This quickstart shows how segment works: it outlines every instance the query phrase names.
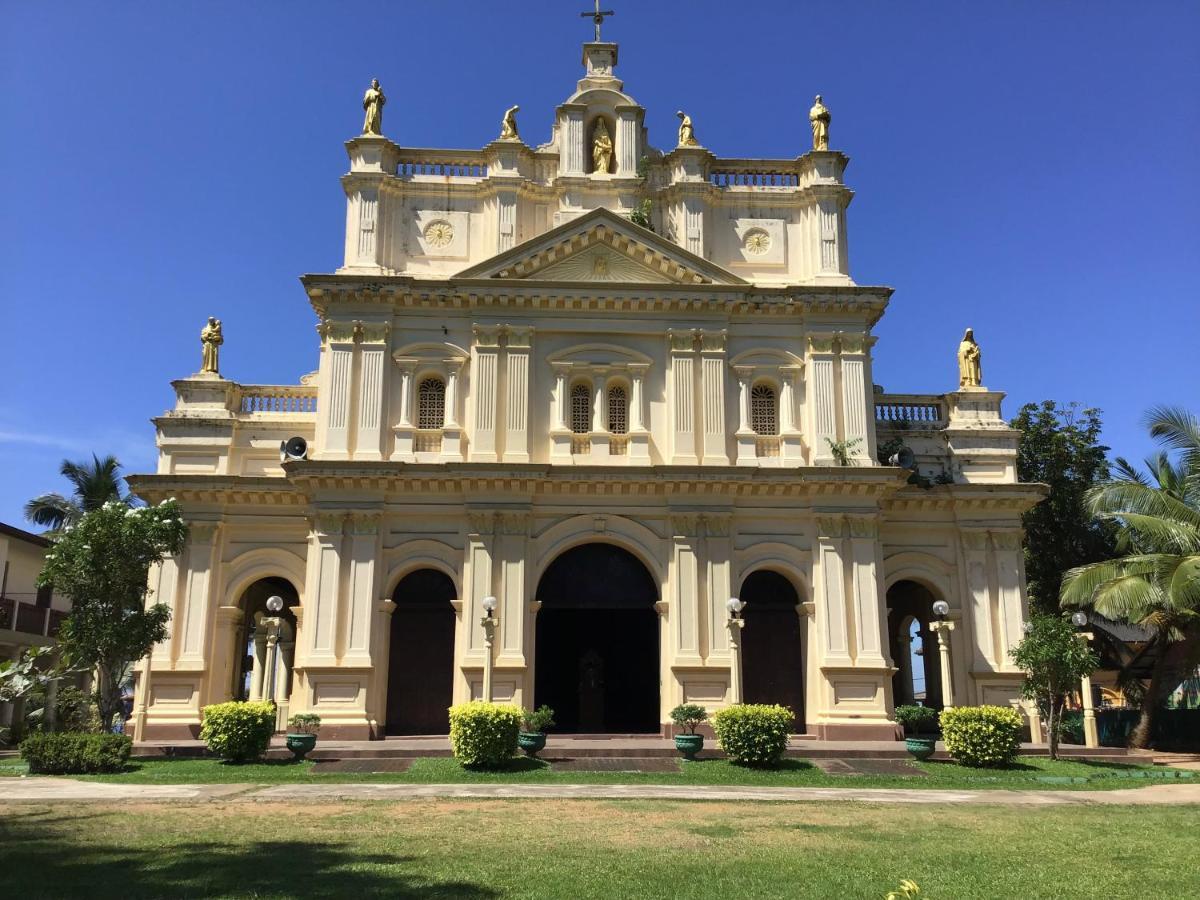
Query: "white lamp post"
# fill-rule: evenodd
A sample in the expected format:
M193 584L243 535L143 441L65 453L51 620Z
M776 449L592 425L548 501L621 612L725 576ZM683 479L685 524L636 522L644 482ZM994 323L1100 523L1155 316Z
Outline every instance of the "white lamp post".
M742 688L742 676L740 652L740 634L744 624L744 620L740 615L746 604L738 598L730 597L726 604L728 615L727 625L729 632L730 651L731 655L730 684L731 703L738 704L743 703Z
M1095 714L1091 680L1090 675L1083 675L1080 680L1080 687L1083 710L1083 728L1086 748L1099 748L1098 729ZM1082 611L1077 611L1072 615L1071 620L1085 646L1093 639L1094 634L1086 630L1089 623L1087 614Z
M282 623L278 616L284 605L283 599L278 596L271 596L266 602L267 610L272 613L272 617L262 620L267 629L267 649L266 690L264 699L274 702L275 698L275 676L277 664L278 642L279 630Z
M484 614L481 618L481 625L483 629L485 650L483 682L483 699L488 702L492 702L492 650L497 619L494 615L497 604L496 597L488 596L482 599L481 604Z
M953 699L951 673L951 660L949 636L954 629L954 623L945 619L950 610L949 604L942 599L934 603L932 609L938 620L930 624L930 629L936 633L938 638L943 709L953 709Z

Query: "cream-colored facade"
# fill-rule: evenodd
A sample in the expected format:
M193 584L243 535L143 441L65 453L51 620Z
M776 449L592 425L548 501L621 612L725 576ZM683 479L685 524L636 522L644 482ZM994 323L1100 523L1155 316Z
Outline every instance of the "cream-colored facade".
M719 158L705 148L702 116L695 121L697 143L660 151L649 144L641 108L615 76L617 45L598 42L583 47L584 78L556 112L549 142L533 148L514 136L472 151L411 149L374 134L349 140L345 264L336 273L301 279L318 321L318 369L295 385L248 385L208 373L176 381L177 406L157 419L159 472L132 479L141 497L180 499L192 529L187 550L154 573L154 599L172 606L173 632L140 669L134 723L146 739L195 735L203 706L249 690L322 715L325 735L364 738L408 730L397 692L420 693L394 648L446 660L429 678L455 702L485 693L528 706L579 688L578 726L619 720L584 683L616 683L625 664L611 642L576 668L558 658L574 632L538 630L558 599L542 595L546 571L565 553L593 543L621 548L648 575L657 595L631 629L654 629L657 729L677 703L768 699L777 682L803 693L797 730L824 738L890 738L892 709L905 697L912 619L927 636L933 599L949 603L949 681L953 703L1017 703L1020 676L1008 657L1027 615L1019 514L1039 498L1039 487L1015 483L1016 434L1000 417L1001 394L982 388L931 395L888 395L875 389L870 348L892 289L857 285L849 275L845 155L817 149L790 159ZM406 636L406 576L433 569L447 586L449 626ZM745 626L731 625L727 603L764 570L778 575L761 607L786 605L791 618L765 660L755 598L746 596ZM271 677L262 678L264 627L246 596L265 585L290 585L288 618ZM913 450L922 484L909 484L910 471L877 463L879 448L898 436ZM280 463L280 442L297 435L307 440L308 458ZM648 200L649 230L629 220ZM954 383L954 347L947 347L947 383ZM483 598L496 597L495 616L486 623ZM385 114L404 119L395 97ZM612 149L597 143L601 122Z

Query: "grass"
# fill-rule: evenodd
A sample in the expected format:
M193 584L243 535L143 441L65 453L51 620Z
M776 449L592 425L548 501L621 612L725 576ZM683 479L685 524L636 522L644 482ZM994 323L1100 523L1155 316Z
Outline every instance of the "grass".
M559 771L550 763L518 757L503 771L479 771L464 768L451 758L423 758L415 760L409 771L369 773L331 772L319 763L276 760L235 766L210 758L133 760L122 773L78 777L96 781L153 784L252 783L256 784L299 783L325 784L363 782L427 784L446 783L639 784L780 786L784 787L894 787L932 789L1089 789L1122 788L1158 782L1161 776L1178 774L1178 769L1025 757L1008 770L972 769L949 762L910 762L911 775L827 774L806 760L784 759L776 769L756 769L739 766L722 759L681 762L679 772L660 773ZM21 775L28 771L19 760L1 760L0 774Z
M491 800L414 800L397 803L240 803L4 806L0 822L0 862L6 896L27 898L94 897L200 897L579 898L623 897L880 898L910 877L928 898L1056 898L1200 896L1200 869L1187 863L1194 853L1196 807L903 807L842 803L696 803L659 801Z

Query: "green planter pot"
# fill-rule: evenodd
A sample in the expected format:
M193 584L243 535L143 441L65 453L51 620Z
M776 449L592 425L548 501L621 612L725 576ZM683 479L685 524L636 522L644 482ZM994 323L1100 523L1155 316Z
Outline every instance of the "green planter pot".
M314 749L317 739L317 735L313 734L292 734L290 733L286 735L286 746L293 754L297 761L304 759L306 755Z
M913 736L905 738L906 749L912 756L919 760L924 760L929 758L935 751L936 737Z
M704 736L700 734L677 734L674 739L676 748L681 752L686 759L690 760L694 760L696 756L703 748Z
M535 757L545 746L547 738L546 734L542 732L522 732L518 733L518 744L521 750L529 757Z

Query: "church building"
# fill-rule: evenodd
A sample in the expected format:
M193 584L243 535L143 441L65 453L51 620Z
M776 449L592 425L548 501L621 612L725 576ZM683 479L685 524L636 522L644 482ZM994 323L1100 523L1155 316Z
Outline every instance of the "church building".
M785 703L796 712L796 732L825 740L893 739L896 704L1019 704L1020 673L1010 660L1027 615L1020 515L1040 499L1042 487L1016 482L1017 433L1000 417L1003 394L981 387L978 344L964 337L955 389L940 394L888 394L874 384L872 331L890 302L891 288L855 284L849 263L847 156L829 148L830 113L819 96L809 115L813 146L791 159L721 158L704 146L703 121L680 112L678 133L652 146L642 108L616 75L618 44L597 40L582 45L583 76L554 113L547 143L526 143L515 106L504 113L497 139L478 150L409 148L386 137L383 122L403 103L375 83L364 97L364 133L347 142L345 263L334 272L300 279L315 318L314 371L294 384L242 384L219 374L219 343L246 339L209 320L201 372L175 381L176 406L157 419L158 473L129 479L148 503L176 497L191 528L186 551L152 571L152 598L173 610L169 636L138 667L133 725L140 740L196 737L204 705L236 698L275 698L281 719L301 710L320 714L323 736L347 740L448 733L447 706L474 697L554 707L560 733L671 733L669 711L678 704ZM948 347L945 388L954 384L954 349Z

